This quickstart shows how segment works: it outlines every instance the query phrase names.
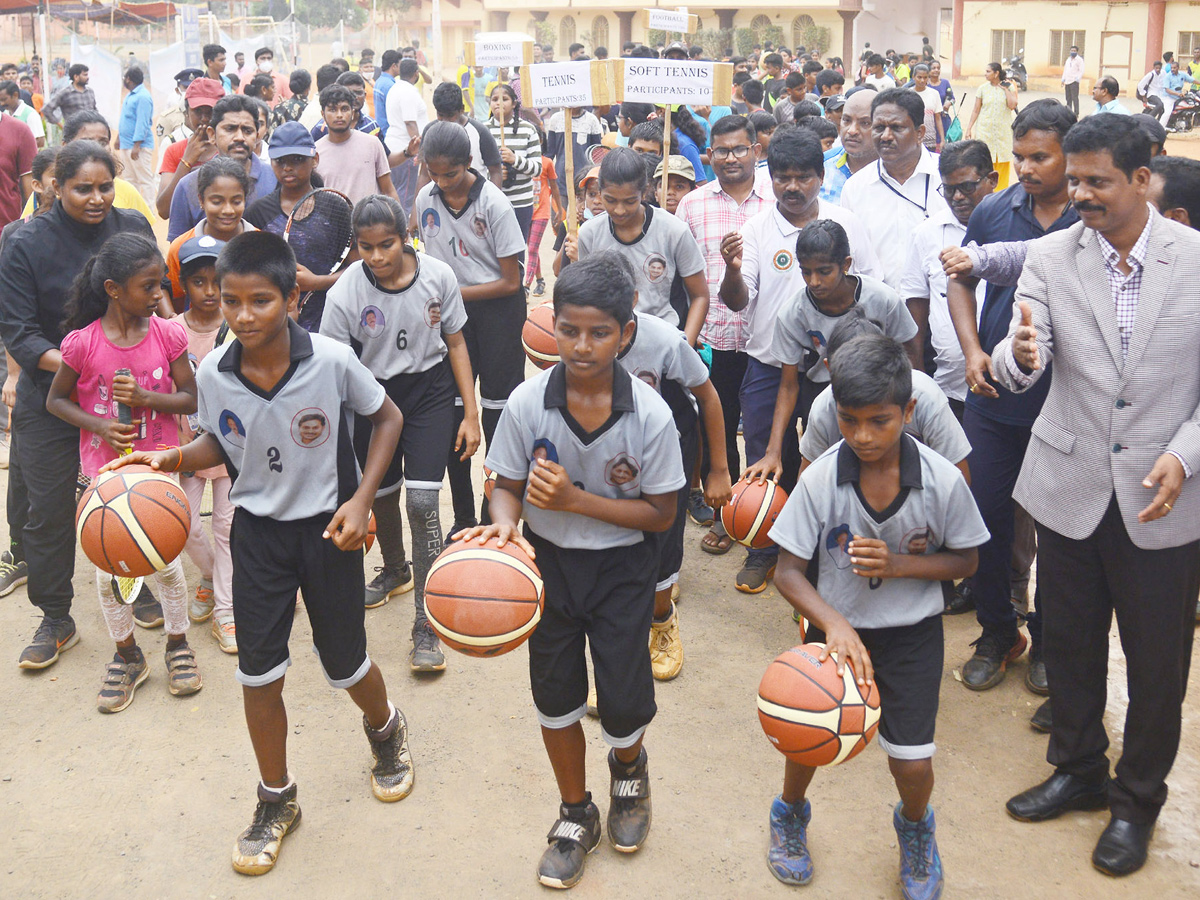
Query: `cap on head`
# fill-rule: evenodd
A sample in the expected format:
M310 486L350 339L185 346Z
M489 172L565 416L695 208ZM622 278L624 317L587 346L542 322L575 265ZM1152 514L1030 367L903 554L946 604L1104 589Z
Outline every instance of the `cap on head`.
M670 155L666 161L668 175L674 175L682 177L690 181L694 184L696 180L696 176L693 165L686 157L679 155ZM662 179L664 162L659 162L654 174L654 179Z
M196 68L186 68L175 74L174 79L178 86L185 89L191 85L195 80L201 78L204 74L203 70Z
M179 263L184 265L198 259L207 258L216 259L226 243L208 235L200 235L190 239L181 246L179 252Z
M309 130L296 120L281 125L275 130L270 139L268 151L269 158L273 160L288 156L301 156L312 157L316 155L315 143Z
M666 58L687 59L688 55L687 50L681 42L675 41L666 47L663 55ZM678 54L673 57L672 54Z
M188 86L184 96L189 108L210 107L225 96L224 89L220 81L197 76Z

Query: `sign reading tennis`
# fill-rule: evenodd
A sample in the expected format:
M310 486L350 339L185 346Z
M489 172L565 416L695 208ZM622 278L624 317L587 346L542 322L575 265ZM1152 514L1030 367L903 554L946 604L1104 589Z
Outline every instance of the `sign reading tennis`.
M612 95L609 83L608 71L604 63L597 61L579 61L535 64L521 68L522 93L524 104L533 107L575 107L610 104Z

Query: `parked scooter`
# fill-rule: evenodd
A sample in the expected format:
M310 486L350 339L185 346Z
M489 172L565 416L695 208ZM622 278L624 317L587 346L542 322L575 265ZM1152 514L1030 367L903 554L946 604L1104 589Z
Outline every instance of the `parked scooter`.
M1022 48L1005 62L1004 81L1015 82L1020 92L1025 92L1027 88L1027 71L1023 61L1024 48Z

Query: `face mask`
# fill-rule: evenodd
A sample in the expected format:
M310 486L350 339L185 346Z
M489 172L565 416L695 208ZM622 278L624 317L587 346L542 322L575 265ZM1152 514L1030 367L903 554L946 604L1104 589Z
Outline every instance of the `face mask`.
M1075 58L1077 56L1077 52L1073 51L1071 51L1069 55L1071 58Z
M263 59L258 64L259 71L263 73L270 73L273 68L273 62L269 59Z
M590 208L585 208L583 212L583 216L585 220L588 220L594 218L594 214Z

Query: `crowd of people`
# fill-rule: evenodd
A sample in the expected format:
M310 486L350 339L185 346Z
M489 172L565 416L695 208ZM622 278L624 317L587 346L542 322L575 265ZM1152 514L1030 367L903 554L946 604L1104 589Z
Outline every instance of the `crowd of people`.
M729 588L756 595L773 580L808 636L883 695L879 738L901 797L894 814L904 897L938 897L944 882L931 800L945 617L974 610L981 631L961 669L964 689L989 691L1028 648L1027 689L1046 698L1030 724L1049 735L1050 778L1007 801L1012 817L1036 822L1074 810L1111 809L1091 861L1109 875L1127 875L1143 865L1179 740L1200 582L1200 372L1179 364L1200 337L1186 290L1200 243L1200 163L1168 155L1161 121L1110 108L1120 89L1102 78L1093 116L1051 98L1020 104L999 63L990 64L964 128L954 94L927 40L920 54L864 53L856 72L797 47L733 56L732 106L679 106L665 135L663 108L644 103L549 111L523 105L518 72L464 66L439 83L417 44L280 75L268 47L230 68L222 46L203 47L204 67L176 75L179 106L154 120L141 68L130 64L115 136L77 64L39 113L61 124L61 143L47 144L19 83L0 83L0 331L7 357L9 547L0 559L0 597L22 585L43 618L18 665L43 671L74 644L75 505L80 490L104 472L134 461L176 474L193 510L186 553L200 574L191 592L178 559L126 606L111 575L97 569L99 605L115 648L96 700L106 714L126 709L150 672L134 628L164 627L169 692L188 696L204 685L189 627L206 622L219 649L236 656L260 779L253 823L237 838L232 865L247 875L268 872L300 816L282 695L292 617L301 597L325 676L363 710L375 797L396 802L414 787L407 724L368 653L364 611L413 593L412 672L443 672L446 658L423 604L429 567L450 540L516 542L535 559L545 583L545 614L528 643L533 700L562 801L537 876L552 888L577 884L603 830L584 776L584 715L595 715L611 752L607 833L618 851L638 850L651 826L646 730L656 712L655 687L683 671L679 595L714 588L681 574L688 519L705 527L698 549L719 556L734 548L718 514L738 478L775 481L791 495L764 549L749 549ZM781 882L812 880L810 769L790 761L770 812L769 867ZM313 245L283 239L291 212L317 187L340 190L353 205L353 252L336 272L321 268ZM1129 668L1124 747L1111 777L1103 718L1109 624L1115 612ZM531 296L545 295L549 266L560 363L529 379L521 336ZM702 47L624 45L623 56L706 59ZM360 551L372 516L383 562L368 582ZM484 446L489 490L477 490L470 460ZM454 520L444 529L438 499L448 475ZM155 218L167 219L166 247L155 241Z

